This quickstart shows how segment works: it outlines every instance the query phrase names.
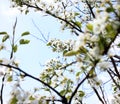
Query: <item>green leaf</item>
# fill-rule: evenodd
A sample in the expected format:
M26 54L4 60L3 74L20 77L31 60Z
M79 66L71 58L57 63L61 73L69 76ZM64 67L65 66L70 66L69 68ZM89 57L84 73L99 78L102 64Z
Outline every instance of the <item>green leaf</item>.
M116 46L120 47L120 43Z
M81 27L81 23L78 21L76 21L75 24L76 25L79 27Z
M82 97L86 94L82 91L79 91L79 96Z
M35 100L35 99L32 95L31 97L30 95L29 100Z
M75 16L77 16L81 14L77 12L76 13L75 11Z
M85 47L81 46L78 51L80 53L84 53L85 55L88 51Z
M46 91L50 92L50 89L49 88L45 88L45 92Z
M13 80L12 76L9 76L7 80L9 82L11 82Z
M66 56L71 56L76 55L80 52L78 51L67 51L69 52L64 52L63 55Z
M25 14L28 14L29 12L28 8L25 12Z
M27 44L31 41L29 40L22 39L18 42L22 45L23 44Z
M112 24L107 24L106 28L107 32L111 32L109 31L113 30L113 28Z
M9 37L9 35L5 35L4 37L3 35L2 42L5 42Z
M106 10L108 13L113 12L114 12L114 8L110 7L109 6Z
M0 35L7 35L7 32L0 32Z
M17 50L18 46L16 45L14 46L13 47L13 52L15 53Z
M77 72L76 75L76 77L80 76L81 72Z
M63 90L59 92L61 93L60 94L63 96L65 95L66 91L67 90Z
M27 31L21 34L23 35L20 36L25 36L31 34Z
M49 42L48 41L47 46L51 46L51 42Z
M107 46L106 39L101 36L100 35L100 40L98 41L98 45L100 50L100 54L103 54L104 51L108 45Z
M11 99L10 104L17 104L18 100L17 100L16 96L15 96Z
M87 29L91 31L92 33L93 31L93 25L89 23L89 24L86 25Z

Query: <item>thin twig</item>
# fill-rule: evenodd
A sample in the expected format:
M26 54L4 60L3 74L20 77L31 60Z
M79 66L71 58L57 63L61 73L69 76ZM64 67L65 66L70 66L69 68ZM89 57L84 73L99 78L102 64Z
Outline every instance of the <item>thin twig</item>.
M43 42L45 43L49 42L48 41L39 28L36 24L32 18L32 22L35 27L40 33L43 39ZM34 35L34 37L35 37L35 36ZM41 38L41 40L42 40L42 39Z
M120 74L117 68L113 58L111 56L110 58L111 60L116 73L118 78L119 78L120 81Z
M1 104L3 104L3 95L4 83L6 75L5 73L2 79L2 83L1 90L1 97L0 98Z
M118 84L117 83L114 78L111 74L109 70L107 70L107 71L111 78L113 82L118 88L120 91L120 85Z
M11 49L12 47L11 52L10 59L12 59L14 52L13 47L14 49L14 45L15 41L14 43L15 35L15 30L17 23L17 18L16 18L13 28L13 37L12 38Z
M65 69L71 65L78 63L76 62L78 61L74 61L70 63L69 63L64 66L60 67L59 70L64 69Z
M100 91L101 89L103 99L105 103L106 104L107 104L107 101L106 101L104 92L101 86L100 87Z
M98 92L95 87L92 87L97 96L101 102L103 104L104 104L104 102Z
M86 4L87 4L93 17L94 19L95 17L95 15L91 6L88 1L89 0L86 0Z

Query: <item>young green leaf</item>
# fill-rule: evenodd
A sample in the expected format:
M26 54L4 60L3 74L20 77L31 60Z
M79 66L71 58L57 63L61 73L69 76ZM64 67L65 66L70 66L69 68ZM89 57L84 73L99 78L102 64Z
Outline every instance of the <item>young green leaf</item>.
M29 100L35 100L35 98L31 95L29 98Z
M31 34L27 31L21 34L23 35L20 36L25 36Z
M77 72L76 75L76 77L80 76L81 72Z
M120 47L120 43L116 46Z
M79 96L82 97L86 94L82 91L79 91Z
M16 104L18 101L16 97L17 96L15 96L11 99L10 104Z
M114 8L110 7L106 8L106 10L108 13L113 12L114 12Z
M76 55L80 52L76 51L67 51L69 52L64 52L63 55L66 56L71 56Z
M64 90L60 91L60 94L64 96L66 92L65 88Z
M79 27L81 27L81 23L78 21L76 21L75 24L76 25Z
M49 42L45 45L50 46L51 46L51 42Z
M5 35L4 37L3 35L2 42L5 42L9 37L9 35Z
M81 14L77 12L76 13L75 11L75 16L77 16Z
M15 53L17 50L18 46L16 45L14 46L13 47L13 52Z
M29 40L22 39L18 42L22 45L23 44L27 44L31 41Z
M89 31L93 32L93 25L91 24L87 24L86 26Z
M12 76L9 76L7 80L9 82L11 82L13 80Z
M0 35L7 35L7 32L0 32Z

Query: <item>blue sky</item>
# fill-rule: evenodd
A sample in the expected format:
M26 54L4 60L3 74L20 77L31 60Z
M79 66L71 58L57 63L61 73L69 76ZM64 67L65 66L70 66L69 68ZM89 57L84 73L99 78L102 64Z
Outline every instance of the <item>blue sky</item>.
M63 38L63 36L65 37L64 38L68 36L69 35L62 35L64 34L60 32L60 24L57 22L51 17L42 16L40 13L37 13L31 12L27 15L21 14L18 10L14 8L14 9L9 7L9 3L8 0L0 0L0 18L1 16L0 23L0 31L7 31L9 35L10 33L12 36L12 31L16 16L18 20L18 21L16 29L16 39L20 36L22 32L28 31L32 34L39 38L42 38L40 33L39 32L33 24L32 19L39 28L42 33L47 37L48 34L50 38L56 37ZM17 57L20 62L20 64L23 68L27 68L31 67L31 69L33 68L32 65L35 65L37 69L39 66L39 62L42 63L44 63L47 58L48 60L48 57L53 57L52 55L52 51L47 47L46 46L44 43L39 40L38 40L31 36L29 36L25 38L29 38L31 41L29 45L21 46L18 49L18 51L15 56ZM30 60L32 61L30 65ZM55 55L54 53L53 55Z
M46 16L42 16L39 12L35 13L36 12L31 12L27 15L22 14L15 8L10 8L10 4L9 0L0 0L0 33L1 31L5 31L9 34L12 35L13 26L16 18L17 16L18 23L17 21L16 34L16 39L18 39L23 32L28 31L32 34L38 37L38 38L42 38L40 33L33 24L32 19L46 38L47 34L50 38L54 38L54 37L63 39L71 37L70 33L68 31L64 32L60 30L60 24L54 18ZM49 59L55 57L57 57L57 54L53 53L51 49L47 47L46 48L46 44L39 40L31 36L26 36L27 39L28 37L31 41L29 45L20 46L18 47L18 51L15 55L17 61L18 60L21 69L35 76L38 76L38 78L40 73L42 69L43 68L39 65L41 64L43 64ZM31 79L27 78L28 82L23 83L23 85L26 89L30 88L32 88L31 84L37 86L39 86L39 83L34 82L33 79L31 82ZM0 54L0 58L6 57L5 58L9 59L9 52L1 52ZM6 95L8 95L9 89L11 85L9 87L9 85L4 88L8 90L5 90L4 99L6 99L7 101ZM6 45L7 45L9 49L9 41Z

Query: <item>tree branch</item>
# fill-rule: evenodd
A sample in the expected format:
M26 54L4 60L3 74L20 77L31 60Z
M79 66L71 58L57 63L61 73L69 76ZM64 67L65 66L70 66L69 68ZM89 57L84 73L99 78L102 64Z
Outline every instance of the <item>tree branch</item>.
M2 83L1 90L1 94L0 98L1 104L3 104L3 95L4 83L6 75L5 73L2 79Z
M70 63L69 63L64 66L59 68L61 71L61 69L65 69L71 65L78 63L76 62L78 61L74 61Z
M25 76L29 77L41 83L49 88L54 92L61 98L63 103L67 104L67 99L63 96L55 89L49 85L38 78L35 77L22 70L19 68L8 64L8 65L1 63L0 64L2 66L6 66L4 67L12 68L21 72L24 74L25 74Z
M95 17L95 15L91 6L88 1L89 0L86 0L86 4L87 4L93 17L94 19Z
M101 86L100 87L100 91L101 89L103 99L105 103L106 104L107 104L107 102L105 98L105 94Z
M97 96L101 102L103 104L105 104L101 97L100 96L98 92L95 88L96 87L92 87Z
M54 14L47 10L44 10L41 8L36 4L35 6L33 5L31 5L22 1L22 5L26 5L25 6L33 8L41 11L46 13L47 14L51 15L51 16L60 20L63 21L69 25L74 29L78 31L83 33L83 32L79 27L78 29L78 25L77 28L75 24L74 25L72 21L72 23L67 20L55 15L56 14Z
M68 104L71 104L71 102L73 98L78 90L81 84L89 77L89 72L84 79L78 84L71 96Z
M117 83L114 78L111 74L109 70L107 70L107 71L111 78L113 82L116 86L116 88L117 86L120 91L120 85L118 84Z
M11 49L12 47L11 52L10 59L12 59L13 58L14 50L13 50L15 42L14 43L15 35L15 30L17 23L17 18L16 18L13 28L13 35L11 45Z
M111 60L116 73L118 78L119 78L120 81L120 74L118 70L114 61L113 57L110 57Z

